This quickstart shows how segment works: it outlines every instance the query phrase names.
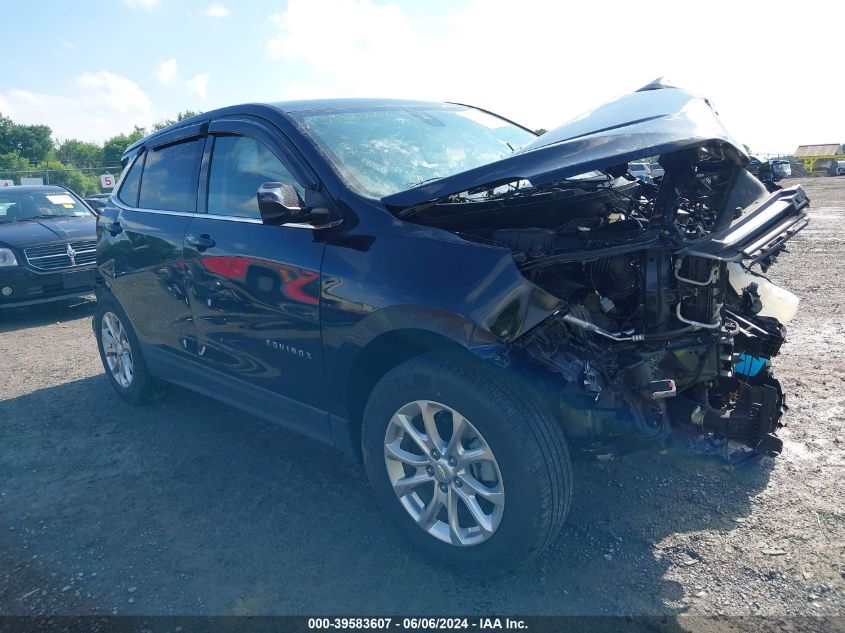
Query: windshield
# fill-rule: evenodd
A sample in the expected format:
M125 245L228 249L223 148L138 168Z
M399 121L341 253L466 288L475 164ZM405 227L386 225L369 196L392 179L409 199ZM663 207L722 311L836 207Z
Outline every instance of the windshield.
M0 223L7 223L44 218L63 217L90 217L91 213L85 205L69 192L63 191L39 191L17 192L5 189L0 192Z
M294 112L290 114L330 159L345 182L365 195L379 198L502 159L537 138L533 133L496 116L465 106L444 105L440 106L409 106L378 108L348 108Z

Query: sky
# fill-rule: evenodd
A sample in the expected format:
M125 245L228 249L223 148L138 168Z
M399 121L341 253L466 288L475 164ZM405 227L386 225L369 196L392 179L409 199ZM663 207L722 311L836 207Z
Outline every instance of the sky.
M390 97L462 102L482 107L534 128L554 128L602 103L632 91L660 76L710 99L730 133L757 153L790 153L800 144L845 143L845 87L842 55L845 48L845 2L838 0L744 2L740 0L556 2L531 0L181 0L40 0L0 0L3 27L0 48L0 112L20 123L47 123L59 141L73 138L97 142L191 109L204 111L237 103L325 97Z

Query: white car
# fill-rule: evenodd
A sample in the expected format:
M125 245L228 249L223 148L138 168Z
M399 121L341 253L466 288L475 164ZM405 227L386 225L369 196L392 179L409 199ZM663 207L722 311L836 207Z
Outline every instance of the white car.
M631 175L642 182L649 183L653 181L651 170L647 163L629 163L628 170Z
M652 180L658 180L665 175L665 171L659 163L649 163L648 166L650 170L651 174Z

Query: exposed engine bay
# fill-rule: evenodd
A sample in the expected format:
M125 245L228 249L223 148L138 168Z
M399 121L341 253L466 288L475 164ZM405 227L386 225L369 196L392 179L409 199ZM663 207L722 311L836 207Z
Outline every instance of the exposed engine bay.
M537 363L566 382L558 403L570 433L595 443L623 435L644 441L661 440L685 432L691 437L707 436L742 449L740 453L777 455L783 446L776 434L786 409L785 396L770 366L786 337L786 325L797 309L798 298L770 282L764 275L784 250L785 242L806 226L807 199L800 187L770 192L742 167L745 160L731 145L714 143L659 155L666 175L657 183L640 183L627 172L627 164L603 166L599 171L536 188L515 183L489 191L458 194L419 213L416 221L508 247L523 276L563 302L553 315L511 343L501 361Z

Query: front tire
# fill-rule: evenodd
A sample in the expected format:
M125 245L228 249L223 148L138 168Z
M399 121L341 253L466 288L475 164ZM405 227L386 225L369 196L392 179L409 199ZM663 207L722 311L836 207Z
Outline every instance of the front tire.
M367 473L378 499L405 539L434 562L461 574L479 577L492 577L509 572L543 550L556 537L570 508L572 473L566 440L560 426L538 396L520 379L463 354L438 352L411 359L388 372L374 388L363 415L362 446Z
M125 313L118 303L110 295L98 299L93 326L101 359L107 379L118 394L125 400L133 404L138 404L160 398L164 393L164 385L148 372L137 337Z

